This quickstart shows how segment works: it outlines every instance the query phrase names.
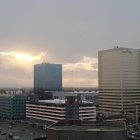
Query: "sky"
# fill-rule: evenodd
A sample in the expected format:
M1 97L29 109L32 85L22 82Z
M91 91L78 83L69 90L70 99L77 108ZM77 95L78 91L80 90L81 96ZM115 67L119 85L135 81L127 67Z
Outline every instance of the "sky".
M140 0L25 0L21 1L17 0L1 0L0 3L0 88L17 87L15 88L29 87L33 87L33 65L44 62L63 64L63 87L98 87L98 51L112 48L116 46L131 48L140 48Z

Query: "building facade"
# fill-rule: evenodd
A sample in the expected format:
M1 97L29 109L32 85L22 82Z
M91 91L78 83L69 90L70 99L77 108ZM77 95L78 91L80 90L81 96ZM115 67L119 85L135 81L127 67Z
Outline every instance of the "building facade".
M17 95L5 94L1 94L0 97L0 115L1 117L6 119L13 120L25 119L26 113L26 98L25 96Z
M36 94L37 92L37 94L41 92L48 91L61 91L62 89L62 64L57 64L41 63L43 64L38 64L34 65L34 90Z
M114 49L104 50L105 51L100 51L98 55L99 63L99 104L100 110L112 112L112 111L125 113L126 112L135 112L135 108L136 102L140 102L140 50L136 49L125 48L121 48L115 47Z
M73 119L90 120L96 120L96 107L92 104L94 103L83 101L82 103L79 99L79 97L69 97L65 99L67 100L61 100L57 99L53 100L40 100L39 102L33 103L27 103L26 108L26 117L30 119L44 120L45 121L56 122L67 119Z
M52 140L89 140L127 140L127 134L125 125L123 122L119 122L115 121L116 122L110 121L99 122L93 121L89 121L71 120L66 120L59 122L52 125L46 129L46 135L47 139Z

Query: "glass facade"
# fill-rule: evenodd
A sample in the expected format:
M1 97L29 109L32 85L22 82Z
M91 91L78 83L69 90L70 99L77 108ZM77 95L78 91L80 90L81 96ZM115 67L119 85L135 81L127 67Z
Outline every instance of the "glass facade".
M0 96L0 116L6 119L15 120L20 119L24 119L26 115L26 98L25 96L21 96L15 95L17 96Z
M35 93L39 93L38 92L43 90L48 91L61 91L62 89L62 64L57 64L41 63L43 64L38 64L34 65L34 85Z

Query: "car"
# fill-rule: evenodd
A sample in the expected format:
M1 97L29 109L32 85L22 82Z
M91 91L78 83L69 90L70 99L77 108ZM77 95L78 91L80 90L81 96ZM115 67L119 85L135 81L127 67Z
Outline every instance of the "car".
M18 123L14 122L11 122L11 125L16 125Z
M12 137L12 140L20 140L20 137L19 136L16 136Z
M7 133L6 132L2 132L1 135L6 135Z
M12 126L10 125L7 127L10 129L12 129Z

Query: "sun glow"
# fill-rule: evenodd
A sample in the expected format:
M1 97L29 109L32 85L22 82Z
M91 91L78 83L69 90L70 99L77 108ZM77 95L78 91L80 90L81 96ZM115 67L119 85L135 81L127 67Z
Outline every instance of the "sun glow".
M13 57L18 61L31 63L32 62L37 61L42 59L44 55L44 53L39 53L39 54L35 56L36 55L32 55L28 53L26 54L18 52L0 52L0 55L6 56L10 56Z
M21 60L29 62L32 62L36 60L40 60L41 58L40 54L39 56L33 56L29 54L25 54L17 53L14 55L17 60Z

